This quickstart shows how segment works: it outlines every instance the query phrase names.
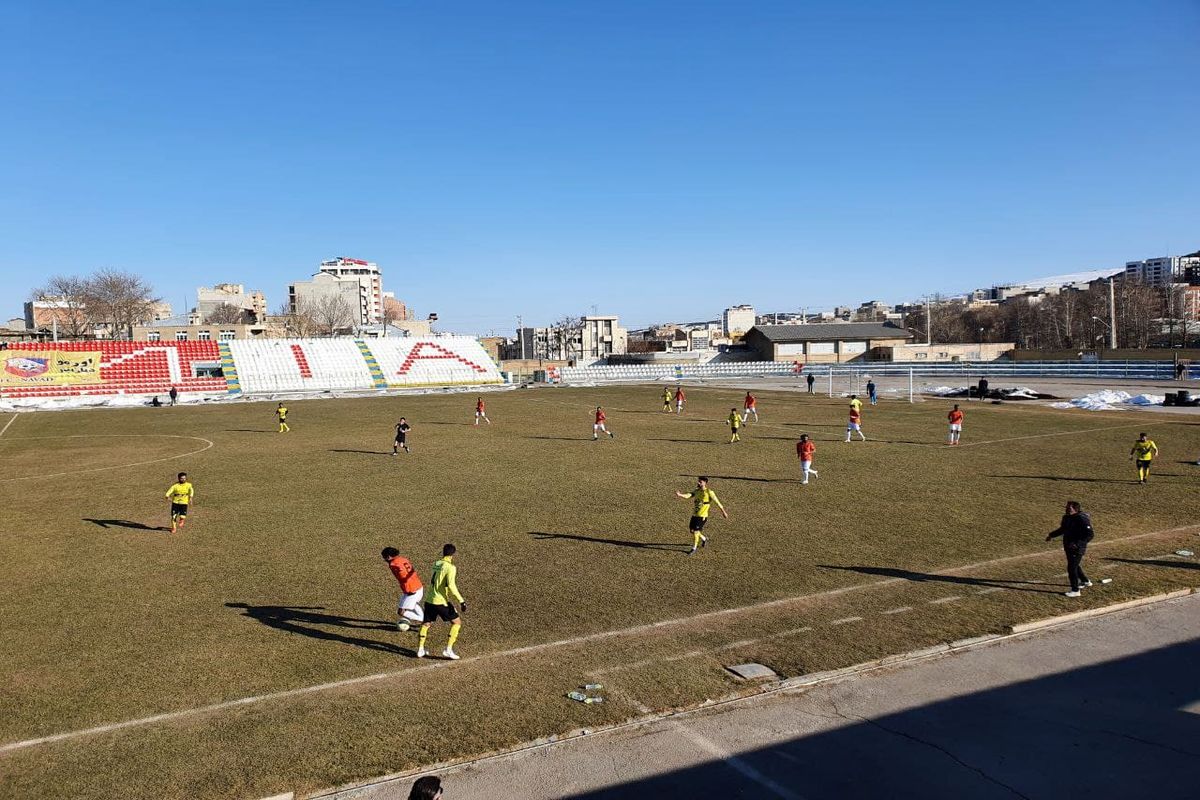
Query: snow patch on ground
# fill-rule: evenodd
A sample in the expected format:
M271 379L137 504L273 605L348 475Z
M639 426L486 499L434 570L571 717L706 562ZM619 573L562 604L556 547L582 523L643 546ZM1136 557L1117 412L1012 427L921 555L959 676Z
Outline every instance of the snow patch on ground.
M1131 395L1127 392L1120 390L1110 390L1106 389L1091 393L1083 397L1073 399L1067 402L1053 403L1051 407L1064 409L1075 408L1094 411L1115 411L1131 405L1139 406L1162 405L1165 396L1147 394Z

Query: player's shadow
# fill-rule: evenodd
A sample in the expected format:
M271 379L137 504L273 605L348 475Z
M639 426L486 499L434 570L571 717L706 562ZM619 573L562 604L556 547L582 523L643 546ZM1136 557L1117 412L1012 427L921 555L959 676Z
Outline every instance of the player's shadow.
M713 479L754 482L775 483L773 482L786 483L797 482L799 479L791 478L772 478L743 476L721 475L708 475ZM686 478L695 478L694 474L688 474L680 473L677 477Z
M394 625L384 621L356 618L316 612L324 611L326 607L301 607L270 605L253 606L245 603L227 602L226 607L241 610L244 615L276 630L298 634L319 640L336 642L392 654L416 656L414 650L388 642L354 636L325 629L329 627L336 628L377 631L395 631Z
M272 429L225 429L225 432L239 432L262 433L276 433L279 431Z
M134 530L155 531L163 531L170 532L170 527L160 526L151 526L140 522L120 519L107 519L83 518L82 521L91 523L105 529L112 528L122 528Z
M715 442L715 440L709 440L667 438L657 438L651 437L649 441L656 441L678 443L698 443L711 444Z
M1005 479L1031 479L1053 481L1100 483L1125 484L1138 483L1135 479L1126 480L1122 479L1063 476L1037 475L989 475L986 477Z
M1039 581L1029 581L994 578L974 578L961 576L919 572L896 568L855 565L833 565L817 564L819 568L825 569L857 572L861 574L897 578L915 583L934 582L983 587L995 587L1019 591L1038 593L1060 594L1060 590L1026 588L1030 586L1044 586L1057 585Z
M675 552L686 552L691 550L690 545L681 545L652 542L645 542L579 535L575 534L536 532L529 532L529 535L538 540L561 539L595 543L630 548L659 550Z
M1150 559L1130 559L1114 557L1107 557L1103 560L1136 565L1155 566L1172 568L1191 569L1193 570L1200 569L1200 563L1181 561L1174 561Z
M391 451L379 451L356 449L329 449L328 452L339 453L365 454L378 455L390 455Z
M583 436L570 437L552 436L526 436L527 439L562 441L582 441L587 438Z

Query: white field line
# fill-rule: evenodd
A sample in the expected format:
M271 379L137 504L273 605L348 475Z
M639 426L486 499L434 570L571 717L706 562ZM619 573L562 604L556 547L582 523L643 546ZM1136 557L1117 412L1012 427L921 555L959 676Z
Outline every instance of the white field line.
M20 414L14 413L12 417L4 426L0 431L0 436L1 438L4 434L15 421Z
M203 442L204 446L188 452L144 461L49 474L29 475L0 479L0 483L46 478L53 478L71 475L92 473L102 471L128 468L163 462L201 453L213 447L215 443L202 437L164 434L89 434L85 435L19 437L10 437L7 441L24 441L50 439L77 438L165 438L188 439Z
M0 745L0 755L30 747L162 722L175 720L277 700L297 697L422 673L437 669L501 660L573 646L654 632L762 610L828 598L870 589L907 582L907 578L895 577L798 596L773 600L734 608L720 609L699 614L524 646L463 658L458 662L436 661L427 664L257 695L50 735ZM935 571L940 574L954 574L1005 563L1041 557L1057 556L1056 552L1048 550L1003 557ZM1198 529L1200 525L1188 525L1111 539L1091 544L1090 549Z
M929 604L941 604L953 602L963 599L962 596L952 595L928 601Z
M892 615L909 612L914 609L910 606L903 606L883 611L882 614L887 615Z
M828 623L831 627L863 621L863 617L859 616L852 616L835 620Z
M746 779L758 785L771 794L784 800L803 800L802 796L793 792L765 775L755 768L721 745L709 739L678 720L671 720L671 725L690 741L708 754L718 759Z

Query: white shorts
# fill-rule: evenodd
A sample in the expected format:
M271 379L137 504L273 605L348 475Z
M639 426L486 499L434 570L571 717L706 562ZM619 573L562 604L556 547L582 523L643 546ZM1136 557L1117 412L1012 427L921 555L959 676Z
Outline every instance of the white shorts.
M419 609L423 598L423 586L414 593L406 593L402 595L398 607L398 611L402 612L407 611L413 611Z
M961 432L962 428L962 423L952 423L949 427L951 432Z
M860 431L861 429L859 423L855 423L851 422L852 423L848 423L847 430L850 431Z
M477 410L475 414L476 417L481 417L486 416L486 412Z
M603 431L607 432L606 429L605 424L601 423L595 423L594 426L594 431L596 432Z
M807 471L811 469L812 462L810 459L805 461L801 461L802 470Z

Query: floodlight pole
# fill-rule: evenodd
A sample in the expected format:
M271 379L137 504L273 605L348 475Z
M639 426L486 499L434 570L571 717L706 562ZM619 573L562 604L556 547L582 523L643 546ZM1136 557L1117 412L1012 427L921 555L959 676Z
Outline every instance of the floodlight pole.
M828 395L831 399L833 396L833 368L831 365L828 369Z
M914 380L913 369L910 365L909 372L909 398L910 404L914 402Z
M1117 329L1114 282L1111 276L1108 281L1109 287L1110 325L1110 349L1115 350L1117 347Z

